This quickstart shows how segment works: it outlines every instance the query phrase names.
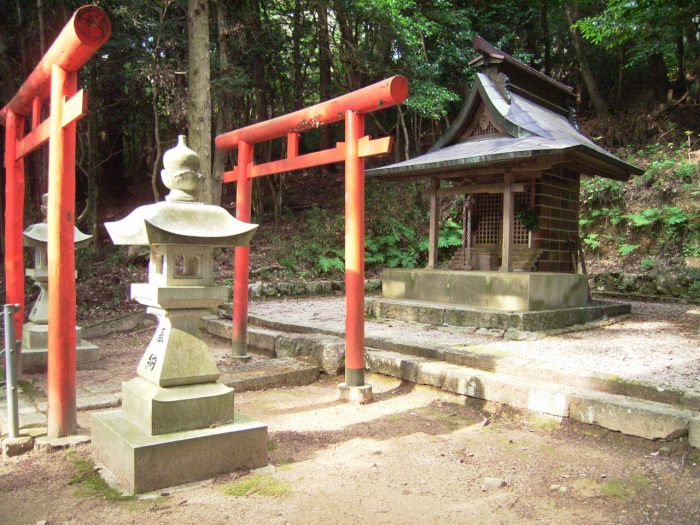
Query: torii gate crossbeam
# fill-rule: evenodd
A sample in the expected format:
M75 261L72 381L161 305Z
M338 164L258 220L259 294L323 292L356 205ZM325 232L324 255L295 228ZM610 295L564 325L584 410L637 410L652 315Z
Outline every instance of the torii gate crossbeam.
M249 223L251 216L251 178L345 161L345 249L346 317L345 383L347 387L364 387L364 157L386 154L391 150L392 141L390 137L373 140L364 135L364 114L401 104L408 97L408 80L402 76L396 76L331 100L282 116L216 136L216 147L223 151L238 148L238 162L234 170L224 173L224 182L236 182L236 218ZM247 354L247 323L249 267L249 247L235 247L232 347L234 355L243 356ZM335 148L299 155L299 140L301 132L337 122L345 120L345 142L338 143ZM287 155L285 159L255 165L253 150L255 144L272 140L283 136L287 136Z

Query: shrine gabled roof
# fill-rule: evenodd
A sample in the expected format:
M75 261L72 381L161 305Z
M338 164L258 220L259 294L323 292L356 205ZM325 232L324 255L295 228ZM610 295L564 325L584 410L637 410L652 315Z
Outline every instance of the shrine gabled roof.
M535 94L508 86L508 78L501 73L492 72L478 72L467 100L453 123L427 153L408 160L366 171L372 177L402 178L407 176L418 177L453 171L468 173L470 169L503 164L512 164L515 160L524 165L536 158L557 157L575 165L576 170L583 173L621 180L626 180L632 175L642 174L642 170L626 162L597 145L578 131L573 121L560 105L549 104ZM481 104L500 132L464 138L463 134L474 121Z

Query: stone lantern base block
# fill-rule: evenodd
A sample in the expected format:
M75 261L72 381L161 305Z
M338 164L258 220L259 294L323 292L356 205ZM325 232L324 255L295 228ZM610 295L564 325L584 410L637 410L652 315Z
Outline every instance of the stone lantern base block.
M258 468L267 465L267 426L238 414L234 423L208 428L151 436L145 434L125 418L120 411L111 411L92 415L92 441L96 459L106 467L130 493L142 493L162 488L206 479L236 470Z
M38 324L30 322L24 324L22 338L22 373L36 373L47 371L48 356L48 325ZM99 360L99 347L88 341L82 339L81 328L76 326L76 365L78 369L90 368L95 363Z
M145 434L154 435L203 428L233 422L234 418L234 390L221 383L212 383L162 388L142 378L138 377L122 384L122 414Z

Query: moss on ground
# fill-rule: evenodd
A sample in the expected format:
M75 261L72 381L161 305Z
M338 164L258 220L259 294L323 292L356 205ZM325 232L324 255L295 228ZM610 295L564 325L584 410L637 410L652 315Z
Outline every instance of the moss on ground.
M225 494L230 496L241 497L254 494L263 496L274 497L279 497L287 495L291 491L291 486L289 482L277 479L269 475L258 474L245 477L233 483L228 484L221 486L221 491Z
M31 382L24 379L19 379L17 383L21 390L23 395L33 401L37 399L46 397L45 393L34 386Z
M132 495L124 495L118 490L108 485L106 481L102 478L96 470L95 465L91 460L79 456L73 451L68 451L67 458L72 462L74 469L74 474L68 484L77 486L75 493L78 496L83 496L87 497L96 496L111 502L120 502L133 501L137 498Z
M528 428L538 430L548 431L552 431L559 430L561 426L561 422L556 417L535 414L529 416L527 420L527 424Z
M610 478L603 486L602 493L606 496L624 501L631 501L637 494L638 490L649 484L649 480L643 475L638 473L634 473L628 478Z

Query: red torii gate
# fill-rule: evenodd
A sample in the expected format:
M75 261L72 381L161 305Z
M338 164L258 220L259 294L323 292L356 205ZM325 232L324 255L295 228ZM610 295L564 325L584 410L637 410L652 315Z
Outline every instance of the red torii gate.
M364 157L389 153L393 141L389 137L373 140L364 135L364 114L401 104L408 97L408 80L402 76L396 76L331 100L282 116L219 135L215 140L216 147L223 151L238 148L238 162L234 170L224 173L223 182L236 182L236 218L249 223L251 219L251 178L345 161L345 268L346 290L346 336L345 383L347 387L364 387ZM232 339L233 355L246 356L249 270L249 247L236 247L233 292L233 322ZM345 119L345 142L337 143L335 148L299 155L299 140L301 132L337 122ZM254 144L272 140L283 136L287 136L287 155L285 159L255 165L253 151Z
M5 125L5 269L7 302L21 305L15 319L15 334L21 334L24 315L23 217L24 213L24 157L48 141L49 146L47 223L49 232L48 251L49 281L48 370L48 436L57 437L73 434L76 428L75 295L75 271L73 231L75 219L75 167L76 121L87 114L87 92L77 89L77 72L111 35L111 23L105 12L97 6L89 5L77 10L14 96L0 112L0 124ZM41 111L45 100L49 100L50 116L41 122ZM25 119L31 115L31 131L24 135ZM21 360L17 359L17 371L21 371Z

